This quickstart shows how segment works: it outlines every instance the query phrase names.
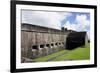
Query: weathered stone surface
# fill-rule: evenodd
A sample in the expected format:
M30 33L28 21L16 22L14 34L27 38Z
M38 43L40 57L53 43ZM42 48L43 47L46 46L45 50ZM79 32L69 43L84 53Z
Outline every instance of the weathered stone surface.
M35 58L36 56L40 57L38 56L44 56L50 54L54 52L57 52L58 50L53 48L55 48L55 43L60 43L61 42L62 43L63 41L63 44L66 39L67 33L62 33L61 30L59 30L48 28L37 26L32 25L28 24L23 24L21 28L21 41L22 55L24 57L31 58ZM38 47L37 51L36 48L35 51L32 51L32 49L35 49L31 46L35 46L33 45L37 45ZM47 47L48 48L42 47L41 49L40 45L43 45ZM60 46L61 45L56 45L56 48L59 48ZM46 46L46 44L49 44L49 47ZM51 45L52 43L53 45L54 46Z
M66 39L68 36L70 32L74 32L70 30L71 31L66 31L68 30L64 31L55 29L44 27L34 25L30 24L22 24L21 29L21 56L27 58L33 58L31 59L38 57L45 56L52 53L59 51L65 48L67 44L66 43L67 39ZM34 46L36 47L33 47Z
M33 60L28 58L22 57L21 60L22 63L28 63L33 62Z

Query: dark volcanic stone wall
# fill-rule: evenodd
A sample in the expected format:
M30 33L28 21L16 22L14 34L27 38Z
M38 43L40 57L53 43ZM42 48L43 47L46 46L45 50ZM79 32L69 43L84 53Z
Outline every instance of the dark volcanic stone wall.
M86 32L72 32L74 33L70 33L66 39L67 40L66 43L66 48L70 50L75 48L81 46L85 45L87 40Z

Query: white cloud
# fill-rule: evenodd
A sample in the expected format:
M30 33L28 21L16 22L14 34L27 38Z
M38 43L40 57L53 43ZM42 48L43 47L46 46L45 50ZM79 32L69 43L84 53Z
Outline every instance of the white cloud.
M70 30L83 31L87 31L88 36L90 36L90 32L89 34L90 30L85 29L88 27L90 27L90 22L91 21L87 20L87 16L84 14L81 15L77 15L74 22L72 23L71 24L68 20L64 26L66 28Z
M22 10L22 23L29 23L34 25L38 25L48 27L57 29L61 29L61 21L66 17L71 15L71 13L59 12L52 12L38 11L28 11L24 10L23 12Z
M77 29L76 24L71 24L68 20L65 25L63 27L67 28L69 30L76 30Z
M73 30L81 31L85 31L86 30L86 26L87 28L90 24L90 22L91 21L87 20L87 16L85 15L77 15L75 21L72 23L71 24L68 20L64 26L66 28Z
M90 25L90 23L88 19L87 21L87 17L84 13L84 15L77 15L76 20L77 23L81 25L80 26L84 29L88 26Z

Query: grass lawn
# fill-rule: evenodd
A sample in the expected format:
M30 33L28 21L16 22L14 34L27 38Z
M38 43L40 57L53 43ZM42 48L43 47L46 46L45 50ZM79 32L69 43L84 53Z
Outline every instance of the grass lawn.
M42 62L43 62L55 57L64 53L65 53L69 52L67 50L63 50L58 52L57 52L53 54L46 56L34 59L33 61Z
M90 58L90 49L89 45L90 47L89 43L88 46L84 47L79 47L72 50L63 50L50 55L38 58L34 59L33 60L33 61L40 62L53 61L61 61L74 60L86 60Z
M85 60L90 58L90 53L89 48L78 48L74 50L67 53L62 56L58 57L59 58L54 59L54 61L60 61L73 60Z

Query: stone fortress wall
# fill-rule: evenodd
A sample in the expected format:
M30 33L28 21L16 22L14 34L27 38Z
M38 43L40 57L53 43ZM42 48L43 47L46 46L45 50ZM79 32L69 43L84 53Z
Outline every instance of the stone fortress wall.
M38 54L43 55L43 54L49 54L55 51L52 50L52 48L59 48L59 47L62 47L62 50L65 47L66 38L68 34L67 32L61 31L62 30L52 29L52 28L42 27L42 26L36 26L36 25L32 25L32 24L26 24L24 23L22 24L22 26L21 26L21 48L22 48L22 55L23 57L29 57L29 53L31 54L31 56L30 56L32 58L32 54L33 54L33 57L35 57L36 54L34 53L31 54L31 52L37 51L38 50L39 51L43 50L45 48L46 51L48 50L49 51L42 54L41 52ZM57 49L55 50L56 51ZM48 49L46 50L46 49ZM28 53L28 52L30 52Z
M75 32L74 31L68 30L62 30L54 29L46 27L34 25L25 23L22 23L21 26L21 58L23 63L23 58L33 59L39 57L48 55L61 50L65 49L67 45L66 43L67 39L66 39L71 32ZM79 34L78 32L77 34Z

